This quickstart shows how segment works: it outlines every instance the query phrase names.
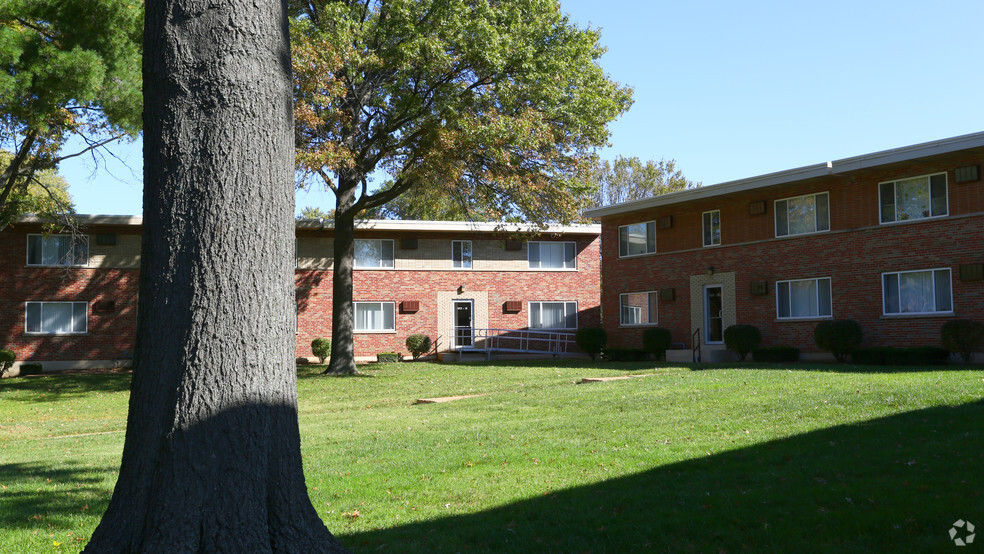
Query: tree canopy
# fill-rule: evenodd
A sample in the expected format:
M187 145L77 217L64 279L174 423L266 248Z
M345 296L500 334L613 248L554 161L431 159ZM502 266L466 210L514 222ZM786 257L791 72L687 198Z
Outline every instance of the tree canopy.
M291 4L297 160L301 186L326 186L336 194L334 262L332 371L353 371L351 280L355 218L406 193L415 194L415 202L435 204L450 198L467 198L472 218L493 221L515 220L541 224L575 220L595 189L588 179L595 149L608 143L608 124L631 105L631 90L609 79L597 62L603 53L597 30L580 28L568 20L557 0L310 0ZM388 186L375 188L372 179L381 174Z
M140 72L143 25L143 3L139 0L4 0L0 5L0 107L0 147L12 152L14 156L0 165L0 212L8 217L17 215L9 202L24 189L38 171L55 168L60 161L121 138L135 136L141 127L141 83ZM86 145L80 152L65 153L62 149L69 136L80 136ZM2 219L0 229L7 225L11 219Z
M60 223L61 216L74 212L72 199L68 191L68 183L58 173L51 169L37 170L30 180L22 177L17 181L6 203L0 210L0 220L11 221L21 214L33 214L45 221L52 224ZM8 166L14 155L9 152L0 150L0 167Z
M685 189L699 187L701 183L686 179L681 170L677 169L675 160L650 160L643 162L637 157L628 158L619 156L612 162L602 160L598 162L593 172L593 178L599 184L593 200L595 206L608 205L656 196Z

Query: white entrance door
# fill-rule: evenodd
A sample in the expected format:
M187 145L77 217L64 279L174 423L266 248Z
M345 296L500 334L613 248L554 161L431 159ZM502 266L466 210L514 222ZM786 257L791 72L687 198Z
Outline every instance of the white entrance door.
M723 343L723 308L722 285L706 285L704 288L704 312L705 342L709 344L719 344Z
M473 300L455 300L453 303L454 331L454 349L473 347L473 337L474 333L473 318Z

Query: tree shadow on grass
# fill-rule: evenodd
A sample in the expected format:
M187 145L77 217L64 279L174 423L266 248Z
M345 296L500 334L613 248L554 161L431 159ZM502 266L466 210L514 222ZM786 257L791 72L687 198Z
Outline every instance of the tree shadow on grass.
M786 552L939 551L954 548L947 531L958 518L984 526L984 430L984 400L955 407L932 408L849 425L844 425L670 465L592 485L556 492L482 512L339 536L353 551L446 552L492 551L621 552L653 550L711 552L754 551Z
M6 379L0 382L0 400L28 402L55 402L88 395L95 392L107 393L129 391L132 375L128 373L63 374L56 373Z
M0 482L5 487L0 493L0 536L3 530L46 528L50 526L68 529L74 528L76 519L81 516L98 517L105 511L113 484L104 480L105 476L114 474L118 467L94 467L61 463L56 466L39 463L0 464Z

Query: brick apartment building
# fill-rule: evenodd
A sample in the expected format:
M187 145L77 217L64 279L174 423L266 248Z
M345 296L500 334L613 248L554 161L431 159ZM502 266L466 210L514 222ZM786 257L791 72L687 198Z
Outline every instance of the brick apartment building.
M940 345L940 326L956 317L984 321L984 182L980 179L984 153L984 133L977 133L594 209L585 214L602 223L602 309L610 346L640 347L643 328L656 325L671 329L673 340L689 349L699 340L703 360L725 359L722 330L733 324L754 324L763 334L763 345L788 345L802 349L804 359L823 357L814 346L813 330L824 319L855 319L863 326L865 346Z
M357 226L356 265L353 281L356 326L355 349L357 359L373 359L378 352L406 352L405 341L409 334L422 333L437 341L440 352L478 345L484 329L574 331L577 327L600 325L600 225L555 227L530 238L516 239L489 223L394 221L365 221ZM15 351L19 362L41 362L45 370L119 365L130 360L134 348L142 218L118 216L80 216L85 234L75 239L68 235L43 235L39 224L26 219L0 233L0 255L5 268L0 274L0 347ZM330 222L306 220L296 223L297 356L312 358L311 339L331 336L332 230Z

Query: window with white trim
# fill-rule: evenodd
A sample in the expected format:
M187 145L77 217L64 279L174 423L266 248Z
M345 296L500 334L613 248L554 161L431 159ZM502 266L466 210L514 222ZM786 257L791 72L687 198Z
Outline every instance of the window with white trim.
M355 326L355 331L368 333L375 332L395 332L395 302L354 302Z
M553 302L537 301L535 302L529 302L529 327L532 329L577 329L577 302Z
M394 268L394 241L391 239L355 239L354 249L355 251L355 258L354 267L358 269L387 268Z
M452 267L458 269L472 269L472 241L468 240L452 240Z
M778 319L813 318L830 317L832 313L831 290L831 278L817 278L815 279L805 279L781 281L777 281L776 285L777 301L777 315Z
M26 321L25 332L29 334L51 334L55 335L68 334L82 334L87 333L88 302L25 302Z
M947 268L886 273L882 275L884 315L903 314L916 314L947 313L953 311L951 283L951 270Z
M531 269L576 269L576 246L574 242L542 242L530 241L528 244L528 267Z
M703 212L703 246L715 246L721 244L720 210Z
M903 179L879 184L880 214L880 223L886 223L944 216L948 214L947 197L947 180L945 173Z
M88 236L29 234L27 238L27 266L88 266Z
M775 231L777 237L815 233L829 230L829 194L824 192L779 200L775 201Z
M656 226L655 221L650 221L621 226L618 228L619 240L619 257L625 257L648 254L656 252Z
M622 326L637 325L652 325L657 324L657 311L658 291L648 291L650 292L627 293L620 294L620 321Z

